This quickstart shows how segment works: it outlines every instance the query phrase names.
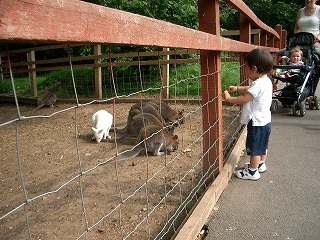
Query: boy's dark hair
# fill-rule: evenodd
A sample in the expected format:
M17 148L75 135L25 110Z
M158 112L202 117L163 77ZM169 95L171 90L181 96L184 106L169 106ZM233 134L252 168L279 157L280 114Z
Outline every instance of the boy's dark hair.
M272 55L267 51L261 48L257 48L249 52L245 57L245 62L249 67L251 70L253 66L256 66L259 74L268 73L273 69L274 61Z

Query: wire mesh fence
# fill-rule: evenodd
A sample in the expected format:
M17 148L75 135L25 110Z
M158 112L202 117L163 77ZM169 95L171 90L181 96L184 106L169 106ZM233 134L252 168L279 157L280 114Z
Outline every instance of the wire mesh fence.
M179 148L169 154L165 151L163 156L154 156L143 149L138 156L124 161L117 161L117 157L137 146L136 137L130 137L123 143L115 141L124 134L114 128L126 127L128 114L133 103L120 103L115 100L133 97L143 101L150 97L160 99L162 89L160 68L148 66L144 69L141 65L122 73L111 68L104 68L104 98L79 104L78 97L82 97L81 90L91 94L94 90L92 75L84 75L88 80L80 80L71 67L70 83L77 103L64 103L58 102L54 108L42 108L34 113L33 106L20 104L0 103L0 120L1 157L0 196L2 200L0 206L0 223L4 239L129 239L168 239L174 235L187 215L191 212L193 207L200 198L206 187L207 173L203 169L203 135L211 129L203 129L202 111L208 105L201 103L201 75L191 71L191 65L187 64L186 77L176 74L178 69L176 64L172 69L172 79L170 87L173 100L169 105L175 112L184 111L184 123L174 127L174 134L178 136ZM223 110L224 115L223 122L224 154L227 158L229 149L233 146L241 129L238 119L240 110L238 106L225 106ZM93 114L101 109L106 110L113 115L111 139L98 144L92 140L91 119ZM185 85L183 97L186 101L180 101L177 85ZM69 89L64 82L54 91L64 97L63 89ZM151 84L155 75L159 76L159 85ZM231 71L235 67L229 67L222 71ZM209 75L221 73L207 71ZM216 97L210 101L219 101ZM212 129L217 122L210 125ZM241 71L238 64L236 70ZM138 87L139 91L133 92Z

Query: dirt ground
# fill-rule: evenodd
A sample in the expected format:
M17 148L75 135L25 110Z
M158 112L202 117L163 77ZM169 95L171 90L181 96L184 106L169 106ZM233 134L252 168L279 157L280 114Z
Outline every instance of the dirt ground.
M76 108L71 104L57 104L55 108L43 108L37 111L36 115L41 116L7 124L3 124L17 118L17 111L15 105L10 103L0 103L0 140L0 200L0 218L15 209L17 209L0 221L1 231L0 239L28 239L28 229L29 227L32 239L75 239L79 238L86 239L154 239L197 184L202 174L201 156L202 152L202 115L200 105L170 105L178 110L184 109L186 113L186 123L175 129L175 133L179 138L179 149L170 155L164 156L147 156L143 153L131 160L115 163L112 158L119 152L134 147L135 139L130 139L124 143L106 142L97 143L92 141L91 118L96 111L104 109L113 114L116 125L125 126L128 112L133 103L109 104L91 104ZM20 105L22 116L32 116L29 111L34 107L27 105ZM233 116L227 114L224 118L231 122ZM112 139L120 137L121 133L112 134ZM98 165L108 159L112 160L104 165ZM22 173L21 177L19 167Z

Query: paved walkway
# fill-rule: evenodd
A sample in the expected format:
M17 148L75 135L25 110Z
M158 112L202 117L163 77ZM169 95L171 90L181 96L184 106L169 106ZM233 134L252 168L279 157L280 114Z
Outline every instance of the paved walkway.
M242 180L233 176L217 202L208 221L209 233L205 240L244 239L288 239L315 240L320 239L320 176L319 172L320 162L320 110L307 110L305 117L296 117L292 115L291 108L283 108L280 103L278 113L273 114L272 127L267 164L268 170L261 175L261 179L257 181ZM239 167L243 167L245 163L249 161L249 156L244 156L239 163Z

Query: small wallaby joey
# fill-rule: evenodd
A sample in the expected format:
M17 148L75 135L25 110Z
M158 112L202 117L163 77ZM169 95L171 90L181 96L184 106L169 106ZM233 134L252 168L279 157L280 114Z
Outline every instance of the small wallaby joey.
M138 137L140 130L141 129L145 126L156 125L162 128L164 127L161 121L151 113L139 113L132 117L131 121L128 123L124 133L123 134L118 140L117 138L117 142L122 142L131 136L132 137ZM164 131L166 131L171 134L173 133L173 127L169 127L164 129Z
M113 115L108 112L109 111L104 110L100 110L93 114L92 119L92 130L94 131L94 135L91 139L95 139L97 143L101 142L102 139L107 139L105 138L111 139L111 136L109 136L109 131L112 125L113 121Z
M54 105L57 99L56 94L54 93L48 92L50 93L46 93L43 97L40 103L36 108L32 110L34 112L38 110L44 106L54 107Z
M121 153L116 157L117 161L121 161L135 157L143 150L145 150L145 145L148 152L155 156L160 156L165 154L169 154L173 151L178 150L178 136L169 134L167 131L162 131L164 130L161 126L155 125L151 125L144 128L140 129L139 135L137 139L137 145L130 150L125 151ZM143 141L146 140L146 143Z

